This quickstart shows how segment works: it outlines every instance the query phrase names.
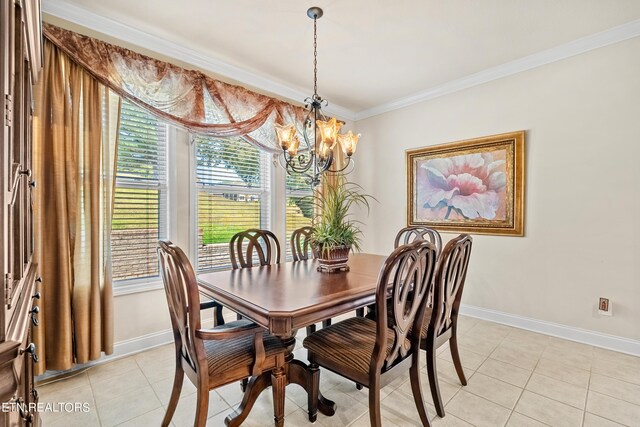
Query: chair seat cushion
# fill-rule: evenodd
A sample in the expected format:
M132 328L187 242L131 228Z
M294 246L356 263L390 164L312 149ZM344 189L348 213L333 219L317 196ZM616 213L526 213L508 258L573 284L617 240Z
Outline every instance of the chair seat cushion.
M208 363L209 371L209 375L225 372L230 369L253 365L255 352L253 335L248 335L240 337L222 340L204 340L204 347ZM285 347L280 339L265 332L263 340L266 358L285 351ZM215 328L216 330L244 326L252 322L243 319L243 320L228 322Z
M353 317L322 329L305 338L303 344L314 356L319 364L326 365L331 369L343 373L354 370L361 375L367 375L372 357L376 339L376 322L370 319L362 317ZM392 350L394 339L394 331L388 328L387 341L387 354Z

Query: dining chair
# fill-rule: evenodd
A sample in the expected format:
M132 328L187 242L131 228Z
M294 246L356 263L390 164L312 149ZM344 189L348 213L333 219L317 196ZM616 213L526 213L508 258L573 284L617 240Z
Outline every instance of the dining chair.
M252 376L256 376L265 371L271 371L271 383L273 392L275 426L284 426L284 406L286 379L284 367L286 349L280 339L267 334L264 329L248 321L235 321L210 329L203 329L201 325L199 291L194 271L184 252L177 246L167 240L159 240L157 251L168 305L175 343L176 367L172 392L162 424L165 427L169 425L174 414L179 398L185 374L197 388L197 400L194 426L201 427L206 425L210 390ZM225 424L232 427L240 425L247 416L251 408L246 394L239 407L225 419Z
M271 231L258 229L249 229L244 231L237 233L231 238L229 245L231 262L233 269L252 267L255 261L261 266L280 263L281 252L279 242L277 238Z
M429 241L435 245L437 258L439 259L442 249L442 238L438 231L434 229L422 226L409 226L400 230L397 234L394 243L394 247L397 247L402 244L407 244L418 239ZM427 297L427 307L431 307L433 302L433 288L432 286L431 291ZM371 310L376 308L368 308Z
M312 227L307 226L296 229L292 232L290 240L290 245L293 261L308 260L311 252L310 247L310 242Z
M309 260L310 255L315 258L315 257L310 248L310 243L312 227L306 226L297 229L292 232L290 239L290 245L293 262ZM309 335L316 331L316 324L306 326L306 333ZM323 328L331 324L331 319L326 319L322 321Z
M441 252L442 244L442 239L439 233L435 230L430 228L419 226L411 226L401 229L396 236L394 242L394 249L401 245L408 244L420 239L431 242L436 247L436 258L438 258ZM366 308L368 312L367 316L371 318L375 318L376 307L374 303ZM431 306L432 300L432 295L431 293L427 296L428 300L428 305ZM358 310L364 311L364 307ZM356 315L360 315L359 311ZM359 390L362 387L358 386Z
M262 266L280 263L281 250L279 242L275 234L268 230L258 229L247 229L232 236L229 245L230 258L233 269L253 267L256 260L258 266ZM245 393L248 382L248 379L243 379L240 384L241 390ZM237 313L237 320L241 320L242 316Z
M303 345L308 351L309 368L312 378L311 391L309 395L309 421L315 421L317 414L317 402L319 390L319 366L324 367L350 380L369 388L369 402L370 422L372 426L381 426L380 402L380 389L408 369L415 403L423 426L430 426L420 387L420 331L426 307L424 298L429 291L436 263L435 247L427 241L417 241L411 244L398 247L391 253L382 266L377 283L376 302L381 309L377 311L376 320L365 317L353 317L337 323L312 334L303 340ZM387 303L391 306L390 316L387 311ZM414 298L408 298L410 291Z
M457 326L460 303L464 287L472 246L472 239L469 235L463 234L448 242L441 254L434 280L433 293L433 306L426 309L421 330L421 348L426 351L427 370L431 392L435 408L439 417L444 417L445 413L443 401L439 389L436 365L436 350L449 340L449 347L456 372L462 385L466 386L467 382L460 359L457 340Z
M421 239L429 241L435 245L437 256L439 256L442 250L442 239L439 233L434 229L421 226L410 226L402 229L398 232L395 238L394 247L397 247L401 245L410 243L417 239Z

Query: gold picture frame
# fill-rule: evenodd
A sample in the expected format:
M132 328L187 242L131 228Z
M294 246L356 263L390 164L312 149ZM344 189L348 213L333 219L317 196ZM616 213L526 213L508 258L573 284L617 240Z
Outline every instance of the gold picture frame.
M416 149L406 150L407 198L407 225L412 226L426 226L445 232L461 232L477 234L524 236L525 148L525 131L518 131Z

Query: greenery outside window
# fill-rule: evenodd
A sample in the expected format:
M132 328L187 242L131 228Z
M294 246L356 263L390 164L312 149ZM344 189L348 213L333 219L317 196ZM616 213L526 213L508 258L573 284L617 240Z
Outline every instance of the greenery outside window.
M237 232L252 228L270 228L269 202L270 198L270 168L269 155L239 138L224 139L201 136L194 136L195 151L197 206L196 227L197 271L205 271L230 267L229 249L228 245L231 238Z
M167 125L125 99L121 108L117 158L116 185L112 223L112 234L111 241L113 281L159 276L156 249L158 239L166 237L167 226Z
M288 261L292 257L291 253L290 240L292 232L299 228L307 226L311 226L314 212L313 192L309 184L302 175L287 175L285 180L286 200L286 257Z

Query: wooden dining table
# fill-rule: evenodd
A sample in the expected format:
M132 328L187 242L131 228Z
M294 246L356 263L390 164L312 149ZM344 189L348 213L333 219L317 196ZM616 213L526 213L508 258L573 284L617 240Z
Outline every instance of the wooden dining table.
M315 260L299 261L263 266L198 274L200 292L266 329L272 334L282 339L288 350L286 371L287 383L297 384L304 388L309 397L309 402L318 399L318 411L331 417L336 411L336 404L325 397L317 390L312 390L308 364L294 358L295 336L299 329L374 303L378 274L386 256L360 253L351 255L348 262L349 272L322 273L317 270L318 264ZM270 372L266 372L250 379L240 406L232 417L250 409L261 392L271 384ZM318 414L309 412L309 421L314 422Z

